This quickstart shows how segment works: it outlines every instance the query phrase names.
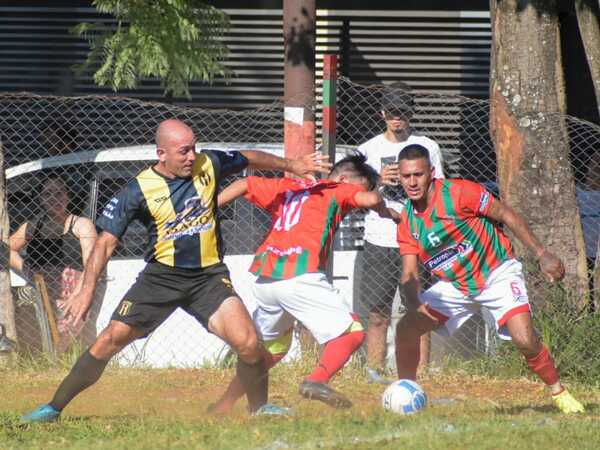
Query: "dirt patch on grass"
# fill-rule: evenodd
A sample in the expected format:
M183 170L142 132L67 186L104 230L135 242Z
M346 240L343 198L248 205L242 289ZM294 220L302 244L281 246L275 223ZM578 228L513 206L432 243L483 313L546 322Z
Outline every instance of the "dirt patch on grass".
M77 397L65 412L69 416L155 416L178 419L189 419L208 418L207 408L223 392L235 371L231 369L109 369L98 383ZM536 407L550 404L550 396L543 384L524 379L493 379L457 372L424 376L420 381L432 404L458 403L468 401L508 409L516 405ZM19 372L1 372L0 395L3 400L1 409L19 414L49 400L60 381L67 374L63 369L43 373ZM291 366L281 366L272 370L270 398L274 403L292 407L300 412L311 415L331 411L328 407L315 402L304 400L297 393L298 384L306 374L306 368ZM348 396L355 403L351 413L367 414L375 408L380 408L380 398L385 386L367 384L360 370L351 368L346 370L332 382L333 386ZM238 403L233 417L246 418L245 400Z

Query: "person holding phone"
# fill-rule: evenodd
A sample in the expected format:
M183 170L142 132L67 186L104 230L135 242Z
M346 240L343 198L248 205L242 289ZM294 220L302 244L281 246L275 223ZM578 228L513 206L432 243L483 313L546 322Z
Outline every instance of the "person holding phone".
M365 217L364 250L358 253L355 268L355 290L358 306L355 310L364 312L368 315L364 319L368 322L366 342L368 367L366 372L369 382L384 384L388 383L382 375L386 358L386 341L387 331L391 321L391 311L401 272L401 259L396 238L396 225L393 220L382 217L370 210ZM409 126L415 110L415 99L410 87L405 82L397 82L382 89L380 104L380 114L386 125L385 131L359 146L357 151L367 158L367 163L380 174L380 192L388 207L400 212L403 210L404 194L399 184L397 156L402 149L411 144L423 145L429 152L435 178L444 178L441 152L438 144L430 138L418 134ZM423 351L424 360L429 356ZM426 335L423 339L425 345Z

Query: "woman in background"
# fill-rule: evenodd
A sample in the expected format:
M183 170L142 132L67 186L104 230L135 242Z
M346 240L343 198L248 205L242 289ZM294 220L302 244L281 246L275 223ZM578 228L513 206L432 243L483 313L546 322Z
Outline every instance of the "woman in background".
M39 201L42 211L38 217L22 224L10 237L10 267L31 281L34 274L41 274L45 280L50 300L55 307L60 340L58 347L58 352L64 352L77 336L84 345L92 344L96 336L96 321L102 302L96 302L96 307L91 311L87 321L76 328L68 325L60 310L63 303L75 292L79 289L82 282L83 267L94 245L97 235L94 224L90 219L72 214L69 210L70 197L65 181L57 175L49 175L41 184ZM26 256L19 254L25 248Z

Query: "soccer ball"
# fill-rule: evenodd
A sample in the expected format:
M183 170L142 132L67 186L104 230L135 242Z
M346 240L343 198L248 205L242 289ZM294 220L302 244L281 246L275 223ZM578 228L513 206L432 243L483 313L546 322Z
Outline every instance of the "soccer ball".
M425 408L427 403L427 396L419 384L411 380L402 379L394 382L387 387L382 396L382 405L385 410L401 414L411 414L419 411Z

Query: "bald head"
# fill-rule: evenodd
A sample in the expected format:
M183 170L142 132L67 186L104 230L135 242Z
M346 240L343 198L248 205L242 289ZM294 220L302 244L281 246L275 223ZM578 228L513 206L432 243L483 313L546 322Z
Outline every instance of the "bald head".
M195 158L195 138L192 129L187 125L181 121L174 119L169 119L160 123L156 131L155 139L157 148L158 163L155 167L159 172L168 177L190 177L193 171L193 165Z
M182 121L175 119L168 119L161 122L156 130L155 139L156 145L159 147L167 147L173 140L186 139L191 135L191 139L193 139L193 132L191 128Z

